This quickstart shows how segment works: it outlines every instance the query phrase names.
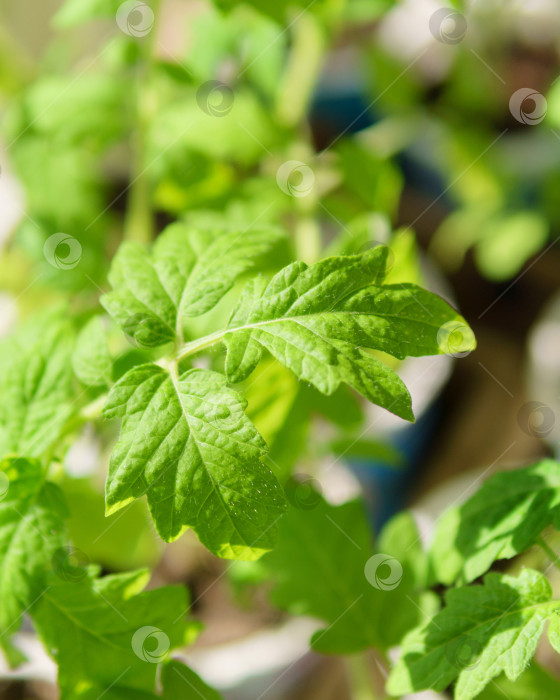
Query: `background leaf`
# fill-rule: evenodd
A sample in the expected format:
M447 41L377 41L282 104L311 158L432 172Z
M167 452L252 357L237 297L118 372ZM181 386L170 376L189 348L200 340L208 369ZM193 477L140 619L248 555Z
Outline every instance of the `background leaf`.
M75 373L79 380L88 387L110 385L112 378L112 361L105 332L100 319L97 315L85 325L78 335L75 348L72 357L72 365Z
M278 546L259 562L274 584L271 602L292 614L313 616L329 624L314 635L310 643L314 649L323 653L350 654L372 647L383 648L396 644L403 635L403 619L407 630L413 620L423 620L425 600L418 596L419 585L410 566L402 564L389 553L375 554L371 539L371 529L366 517L363 501L354 501L338 506L328 505L318 493L307 494L300 504L296 490L289 499L296 503L281 521Z
M5 349L7 360L0 382L0 387L3 397L0 407L0 455L11 453L32 457L39 456L57 441L64 424L72 412L71 393L72 368L71 359L73 341L71 328L50 313L43 321L34 318L6 343Z
M527 700L531 698L542 700L557 700L560 692L560 680L554 677L533 661L529 667L514 681L509 680L505 675L500 676L488 686L477 696L479 700L501 700L505 697L511 700Z
M66 530L64 522L69 514L63 497L57 486L45 480L42 466L38 461L19 458L12 458L0 462L0 559L2 563L0 570L0 642L12 662L17 660L9 644L9 637L19 629L24 612L45 591L47 574L51 573L53 556L57 550L66 544Z
M196 673L186 666L176 661L171 661L163 665L162 674L162 682L164 687L163 698L165 700L210 700L220 700L221 696L218 692L209 687Z
M88 575L83 581L64 581L55 577L44 594L31 609L32 619L43 642L59 666L58 680L61 690L61 700L90 699L110 691L110 697L121 698L134 691L155 692L157 664L167 657L168 651L191 640L196 633L197 626L184 622L181 618L187 611L186 590L180 587L164 587L141 593L149 578L148 572L140 571L129 574L115 575L93 580Z

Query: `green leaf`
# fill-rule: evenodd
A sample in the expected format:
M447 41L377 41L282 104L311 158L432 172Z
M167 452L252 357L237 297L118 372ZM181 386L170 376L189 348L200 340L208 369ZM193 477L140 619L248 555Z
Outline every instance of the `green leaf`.
M309 444L309 435L311 428L312 412L309 387L300 384L289 410L274 436L268 442L270 450L266 460L282 484L291 475L297 462L303 457Z
M176 223L168 227L155 244L151 255L139 244L128 242L122 244L113 261L109 277L113 291L101 297L101 303L121 327L141 344L151 346L159 345L181 337L183 319L201 315L213 308L232 287L236 279L253 265L256 258L278 241L280 236L276 229L226 230L214 232L189 229L185 224Z
M350 654L375 646L384 648L396 644L402 635L401 621L395 622L394 610L400 610L407 623L406 629L423 619L423 602L416 597L417 585L412 571L389 554L382 553L374 554L371 541L371 533L362 502L354 501L338 506L328 505L318 493L307 493L300 500L296 490L290 500L298 504L281 520L278 546L260 562L273 582L272 603L294 615L309 615L328 623L328 627L316 633L311 640L312 648L323 653Z
M51 572L53 556L58 549L64 546L66 534L64 521L69 515L62 495L57 486L45 481L41 465L38 461L19 458L12 458L0 462L0 560L3 564L0 568L0 643L11 661L17 660L9 645L9 636L18 630L23 613L45 589L47 573Z
M553 601L551 587L544 575L534 570L524 569L518 578L491 573L486 576L483 585L473 585L449 590L446 595L446 607L431 620L408 634L403 641L401 657L391 672L387 688L390 694L398 696L429 688L437 692L445 689L456 678L455 700L469 700L476 697L491 680L502 672L513 682L521 675L531 660L546 622L560 607L560 601Z
M275 360L268 356L259 366L243 391L248 403L247 414L255 424L268 445L273 444L275 437L283 428L290 415L299 390L301 386L292 373Z
M418 245L414 232L409 229L400 229L394 233L389 244L390 252L392 259L392 264L386 276L386 283L392 284L407 283L414 283L420 285L423 283L423 276L420 264Z
M398 514L389 520L383 528L376 543L377 550L383 553L384 560L392 559L399 562L402 573L402 578L398 587L398 598L394 602L386 599L379 609L378 624L385 647L395 646L411 628L436 614L440 607L439 597L431 591L427 590L429 566L428 557L423 545L415 520L411 513L405 511Z
M560 465L552 460L545 460L527 468L498 473L489 478L478 491L461 506L449 509L440 520L431 550L434 571L438 581L449 585L457 579L463 582L469 582L486 572L495 560L512 558L529 548L544 529L553 523L560 527Z
M549 641L551 645L556 652L560 654L560 617L557 615L550 620L547 632Z
M131 99L125 80L105 71L94 73L85 72L74 77L51 75L43 77L32 84L25 94L25 108L32 121L33 133L43 134L61 144L70 144L77 148L83 147L84 143L102 149L122 137L130 127Z
M109 385L112 379L112 361L105 332L99 317L93 317L84 327L78 335L75 348L72 357L72 363L75 374L84 385L93 387Z
M221 695L202 681L199 676L186 666L177 661L171 661L163 665L162 674L162 682L164 687L163 700L221 700Z
M544 246L549 236L550 226L545 216L538 212L532 211L520 211L510 214L505 214L499 217L491 218L487 223L487 232L477 245L475 249L475 260L482 273L490 279L499 282L512 278L520 271L524 264Z
M357 211L364 211L385 212L393 219L397 211L404 183L401 171L385 156L378 155L372 147L356 139L343 139L336 144L337 163L340 174L344 181L346 197L352 196L356 203Z
M283 269L267 284L259 278L248 285L231 317L224 339L227 347L226 372L231 382L241 381L254 371L264 348L302 379L310 383L323 393L331 395L343 381L373 402L406 419L413 420L410 396L404 384L394 372L370 354L367 349L381 350L399 359L412 356L468 351L475 346L474 335L461 317L439 297L411 284L381 286L388 249L380 246L360 255L328 258L309 267L303 263L294 263ZM462 336L450 348L444 331L451 326L461 329Z
M61 700L93 700L101 696L112 699L142 698L141 692L155 693L157 664L166 658L170 650L191 641L198 627L181 619L187 611L186 590L181 587L164 587L141 593L149 579L149 572L141 571L92 580L89 576L81 581L68 582L53 577L51 585L31 609L31 616L40 637L59 667L58 681L61 691Z
M377 593L369 584L364 573L364 567L371 550L371 538L362 503L356 501L337 507L330 506L316 493L315 499L306 503L305 509L292 508L281 522L279 541L275 549L261 561L274 583L272 603L294 615L308 615L330 623L328 627L313 636L311 644L318 651L334 653L351 653L380 643L376 622L379 605Z
M381 531L377 545L380 550L394 557L398 557L403 569L410 572L409 579L413 581L416 587L421 590L427 587L429 583L429 562L427 554L422 545L422 541L414 518L410 512L404 511L391 518Z
M259 362L265 350L321 393L332 395L344 382L371 400L412 421L409 392L397 375L366 350L383 350L401 359L408 355L436 354L450 351L449 324L464 331L452 349L459 351L474 347L474 335L459 315L438 297L413 285L382 286L387 250L381 246L362 255L329 258L310 267L296 262L275 275L268 284L258 276L248 285L235 308L226 328L181 344L183 317L201 315L213 308L232 286L235 277L248 268L250 256L264 251L277 236L274 232L248 234L238 246L239 233L229 231L217 237L178 225L169 228L156 243L151 258L142 247L126 243L118 253L110 273L114 291L102 298L105 306L120 324L146 345L176 340L174 358L161 362L169 371L153 364L137 367L124 376L110 393L104 415L124 418L120 439L112 456L106 494L108 515L145 494L158 532L166 541L175 540L190 526L211 551L225 558L256 559L271 548L275 539L275 524L285 505L272 472L260 463L266 452L265 443L244 413L245 403L229 388L223 375L192 369L178 376L177 362L222 341L227 345L226 374L232 383L246 379Z
M155 364L134 367L111 390L104 411L106 417L123 417L121 436L112 454L106 489L107 515L121 508L134 499L146 494L151 513L159 533L167 542L176 539L189 527L193 528L203 544L220 557L254 559L272 547L276 536L275 523L284 510L284 496L273 474L261 461L266 451L266 444L244 412L247 402L236 392L227 388L225 378L218 373L198 369L188 370L177 378Z
M93 226L92 221L97 218L105 205L104 193L91 151L83 146L79 148L73 143L62 142L48 134L38 134L30 130L12 146L14 167L24 187L29 209L34 221L50 222L41 226L40 232L34 224L20 227L20 232L25 232L35 245L28 245L30 254L41 250L45 241L53 230L62 232L83 230L90 225L100 235L94 240L88 236L88 251L100 255L100 244L104 240L100 230L105 224L101 216L99 229ZM66 279L79 274L79 283L83 285L83 276L86 268L93 273L96 267L96 259L90 260L85 254L76 270L59 270L45 265L46 272L67 284ZM28 122L24 122L20 131L27 129Z
M189 70L189 74L181 68L183 80L193 75L196 82L201 83L219 74L224 55L228 55L230 59L258 91L271 100L275 99L285 62L286 46L289 38L282 27L266 18L244 8L240 11L225 15L212 6L208 6L205 12L191 19L192 38L188 46L188 52L182 63ZM230 147L240 145L234 142Z
M364 460L365 464L377 461L381 461L386 464L397 468L401 467L404 461L404 456L399 450L389 443L370 439L358 438L351 436L338 438L333 441L327 446L329 451L342 458Z
M163 543L154 535L152 522L143 503L138 501L112 517L105 518L105 497L96 474L91 478L78 478L66 476L59 483L70 509L70 515L67 525L71 541L84 555L104 568L115 573L143 567L155 567L162 556Z
M560 681L551 675L533 661L520 677L512 682L503 675L496 679L491 685L487 686L479 696L478 700L525 700L556 700L560 695Z
M385 284L412 283L422 285L423 279L419 258L418 245L414 232L409 229L400 229L388 236L391 226L389 218L383 215L369 213L357 217L348 223L345 231L341 232L328 247L329 255L343 255L356 254L378 245L384 240L389 250L386 267Z
M70 328L50 316L42 323L36 320L26 326L8 342L7 352L8 360L0 380L0 387L3 399L0 405L0 455L17 454L33 457L39 456L57 441L62 428L72 411L70 400L71 394L72 367L71 363L72 337Z
M455 211L446 218L435 234L432 245L433 250L449 269L456 269L461 265L469 248L473 247L475 261L481 272L491 280L499 282L507 280L516 275L527 261L545 245L549 235L550 226L545 216L539 212L528 210L510 212L491 206L482 207L478 202Z
M217 0L216 5L227 10L233 9L240 5L250 6L262 14L270 17L283 25L286 24L289 18L289 11L291 8L291 3L287 0L281 0L275 3L270 3L265 0ZM319 0L318 2L308 5L306 9L320 13L324 11L327 4L324 0Z
M176 660L164 661L161 667L161 680L162 690L161 694L148 693L128 688L120 687L116 689L111 688L102 696L114 700L157 700L161 698L165 700L221 700L222 696L216 691L209 687L193 670ZM98 700L92 693L91 700Z
M284 135L271 115L271 110L263 102L255 91L242 84L235 85L235 91L227 84L212 80L208 80L197 87L182 86L181 97L162 106L151 119L147 142L147 162L153 162L149 172L159 183L181 163L191 165L196 156L202 156L206 162L218 163L223 166L217 172L223 174L225 165L232 163L245 170L262 162L263 149L272 150L280 146ZM242 54L248 53L246 43ZM218 177L210 186L215 187ZM215 196L215 189L208 193ZM215 78L216 72L208 77ZM265 208L260 208L261 215Z
M257 368L247 383L248 387L244 392L249 401L249 415L253 417L257 426L265 438L270 449L267 462L282 482L291 474L297 461L313 447L308 438L312 420L315 415L320 415L328 421L344 428L356 427L361 423L362 415L359 397L344 384L332 397L326 397L311 386L298 382L294 375L277 361L267 358ZM267 424L263 423L265 408L270 414ZM268 427L274 418L276 428L273 432ZM274 376L283 378L273 384L268 382L269 377L274 382ZM268 397L262 388L264 381L268 391ZM327 443L324 452L332 455ZM261 397L252 403L252 397Z
M349 3L344 7L345 19L350 22L364 22L377 20L397 3L397 0L355 0L351 3Z

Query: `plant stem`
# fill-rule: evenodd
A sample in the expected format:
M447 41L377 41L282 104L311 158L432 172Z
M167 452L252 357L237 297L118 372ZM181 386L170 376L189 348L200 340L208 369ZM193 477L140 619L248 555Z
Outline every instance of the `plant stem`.
M61 444L64 438L73 433L79 430L87 423L101 417L102 413L102 408L107 398L107 394L104 393L85 406L76 414L70 418L62 429L59 436L58 445L54 445L43 455L43 459L48 471L56 452L56 447Z
M177 360L177 361L187 356L192 355L215 344L221 340L227 331L228 330L224 329L207 336L202 337L184 344L178 351L173 359Z
M125 240L133 240L143 243L149 243L153 238L154 229L153 214L151 205L152 195L152 186L147 172L146 161L146 151L148 131L151 119L154 112L151 88L151 78L154 60L154 48L156 33L156 20L147 38L142 39L142 58L137 68L136 85L136 130L133 140L133 148L131 176L123 236ZM154 16L157 16L159 0L154 0L153 5Z
M151 186L148 178L143 170L145 137L144 128L139 125L135 140L135 151L132 172L133 177L130 188L127 209L124 226L124 240L133 240L144 243L149 243L153 237L153 221L151 207Z
M174 355L158 362L162 366L166 366L168 361L177 361L187 356L195 354L221 341L227 332L237 332L259 328L275 323L277 319L268 319L270 320L260 321L230 328L225 328L208 335L189 342L177 349ZM298 320L304 317L295 315L291 317L291 320Z
M312 264L318 261L321 255L321 251L322 245L320 228L315 218L311 216L303 216L298 222L295 229L295 237L296 258L308 264Z
M363 653L356 655L347 657L347 665L349 673L351 688L351 696L352 700L381 700L377 694L374 686L367 654Z
M558 556L546 542L542 536L539 536L536 541L537 543L543 550L547 555L553 564L556 568L560 569L560 559Z
M91 421L96 419L102 415L102 409L107 399L107 394L105 393L99 396L93 401L82 408L79 414L80 418L85 422Z
M105 393L97 397L96 399L80 409L78 413L68 420L68 421L61 432L60 439L78 430L87 423L95 420L101 417L103 405L104 405L108 395Z
M292 28L293 46L279 92L276 109L277 116L280 122L287 126L292 127L300 123L307 112L309 104L321 67L326 43L323 29L312 13L305 12L296 17Z

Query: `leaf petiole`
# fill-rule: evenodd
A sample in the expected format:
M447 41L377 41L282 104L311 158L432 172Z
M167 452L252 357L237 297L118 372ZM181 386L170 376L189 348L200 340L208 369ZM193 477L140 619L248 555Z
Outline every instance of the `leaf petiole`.
M536 542L547 555L551 561L551 562L556 568L560 569L560 559L553 549L548 545L543 537L539 536L536 541Z
M189 342L180 347L174 359L179 360L187 356L195 354L221 341L228 330L223 329L214 333Z
M367 653L363 653L347 657L347 665L351 689L351 696L352 700L381 700L386 697L384 693L378 695L372 675L369 660Z

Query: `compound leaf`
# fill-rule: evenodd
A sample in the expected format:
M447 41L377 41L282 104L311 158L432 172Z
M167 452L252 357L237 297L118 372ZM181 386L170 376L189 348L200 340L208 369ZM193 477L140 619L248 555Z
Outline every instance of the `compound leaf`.
M376 349L398 357L466 351L474 346L474 335L459 315L440 298L413 285L383 285L387 251L382 245L361 255L328 258L312 266L294 262L267 282L256 276L245 289L226 328L181 345L184 318L204 314L218 303L237 278L277 237L276 231L211 234L177 224L166 229L150 255L139 245L124 243L112 264L110 279L114 290L103 298L104 305L117 321L140 342L150 345L179 340L169 372L156 365L143 365L128 372L110 392L104 415L123 418L121 437L112 456L106 494L108 514L145 494L158 531L167 542L176 539L190 526L209 549L223 558L256 559L271 548L275 539L275 523L284 508L277 481L261 461L266 451L265 443L244 413L245 403L226 384L226 378L213 372L190 370L177 377L177 361L223 340L227 347L225 374L232 383L242 381L256 368L265 349L300 378L329 396L344 382L374 402L407 419L413 420L410 395L398 375L369 352Z
M284 496L272 472L260 461L267 449L264 441L244 412L247 403L238 393L228 388L222 374L198 369L188 370L177 378L153 363L132 368L111 390L104 411L105 417L123 417L121 435L112 455L106 489L107 513L111 513L146 493L157 531L167 542L176 539L189 527L193 528L203 544L220 557L254 559L272 547L276 533L275 523L284 510Z
M518 577L490 573L485 577L483 585L474 585L451 589L446 593L446 607L432 619L408 634L402 644L402 655L390 674L387 689L390 694L399 696L425 689L441 692L456 678L455 700L470 700L476 697L493 678L504 672L507 678L514 681L521 675L531 660L546 622L560 607L560 601L553 601L551 588L544 574L525 568Z

